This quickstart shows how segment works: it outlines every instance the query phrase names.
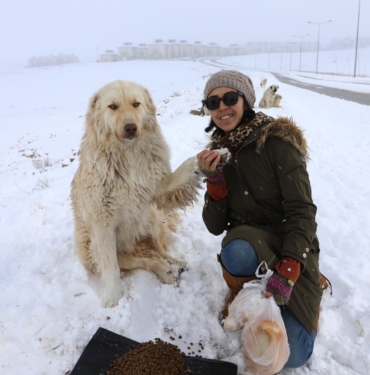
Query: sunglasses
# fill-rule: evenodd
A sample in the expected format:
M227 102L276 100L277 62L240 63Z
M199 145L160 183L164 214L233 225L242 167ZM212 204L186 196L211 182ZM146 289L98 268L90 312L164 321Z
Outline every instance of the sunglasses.
M219 108L221 101L227 106L232 106L236 104L238 102L239 96L245 96L240 92L231 91L226 93L225 93L221 99L217 96L212 96L202 101L203 106L210 110L214 110Z

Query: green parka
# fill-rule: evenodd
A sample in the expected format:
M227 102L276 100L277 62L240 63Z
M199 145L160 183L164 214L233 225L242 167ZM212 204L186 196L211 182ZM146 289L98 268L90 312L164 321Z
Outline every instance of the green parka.
M203 220L208 230L215 235L221 235L226 229L227 233L222 242L222 248L235 239L244 239L251 243L256 251L260 262L265 261L271 270L282 258L287 256L298 260L302 265L301 273L293 289L291 297L287 306L309 333L312 333L319 310L322 293L319 276L319 244L316 234L317 225L315 221L316 207L312 201L310 181L306 168L306 161L308 157L307 144L302 132L290 118L280 118L262 129L258 129L251 134L239 149L235 157L231 158L223 170L229 194L227 198L219 202L214 202L206 192L203 212Z

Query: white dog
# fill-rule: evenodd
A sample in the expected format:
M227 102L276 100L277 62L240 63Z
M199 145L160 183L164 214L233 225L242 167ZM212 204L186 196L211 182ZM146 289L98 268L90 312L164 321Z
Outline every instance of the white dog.
M267 80L268 79L262 79L260 83L260 86L264 88L266 86Z
M282 97L280 94L276 94L274 98L273 105L273 107L281 107L280 104Z
M101 277L103 289L102 305L106 307L116 306L122 295L120 280L120 270L145 269L156 273L164 283L172 283L177 279L179 271L185 265L170 256L167 249L171 239L171 231L175 231L178 214L174 210L178 208L184 208L195 200L200 176L196 171L197 157L188 158L173 174L170 168L169 148L165 141L156 118L156 110L149 93L144 87L132 82L119 80L105 85L90 98L86 119L86 127L80 150L80 164L72 182L71 196L75 222L75 242L78 256L89 270L98 272Z
M262 98L259 103L259 107L262 108L271 108L273 105L274 98L279 87L278 85L272 85L265 91Z

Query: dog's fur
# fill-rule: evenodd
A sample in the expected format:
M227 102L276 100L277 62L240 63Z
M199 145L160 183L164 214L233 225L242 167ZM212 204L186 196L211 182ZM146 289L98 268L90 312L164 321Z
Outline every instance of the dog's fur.
M259 103L259 107L262 108L271 108L273 105L274 98L279 87L278 85L271 85L264 93L262 98Z
M280 104L282 97L280 94L276 94L274 98L273 105L273 107L281 107Z
M178 208L184 208L196 199L199 176L196 170L196 157L189 158L172 173L170 167L170 153L156 118L156 110L148 90L133 82L119 80L106 85L94 94L90 100L86 117L86 127L80 150L80 164L72 182L71 197L75 223L75 243L78 256L82 262L89 270L97 272L101 277L103 289L102 305L106 307L116 306L122 295L120 283L120 270L146 269L155 273L166 283L173 283L184 264L169 255L168 249L171 239L171 231L175 231L178 214L174 210Z
M260 86L264 88L266 86L267 80L268 79L262 79L260 83Z

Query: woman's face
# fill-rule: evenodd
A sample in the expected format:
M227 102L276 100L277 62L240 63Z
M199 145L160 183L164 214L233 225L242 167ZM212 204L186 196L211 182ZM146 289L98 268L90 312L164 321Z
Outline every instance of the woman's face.
M224 102L221 100L219 108L213 110L209 110L210 115L216 125L226 133L226 134L234 130L241 120L245 109L243 97L240 95L236 104L231 106L226 106ZM236 92L238 91L234 89L229 87L219 87L214 89L209 93L208 98L212 96L217 96L220 98L222 98L225 93L232 91Z

